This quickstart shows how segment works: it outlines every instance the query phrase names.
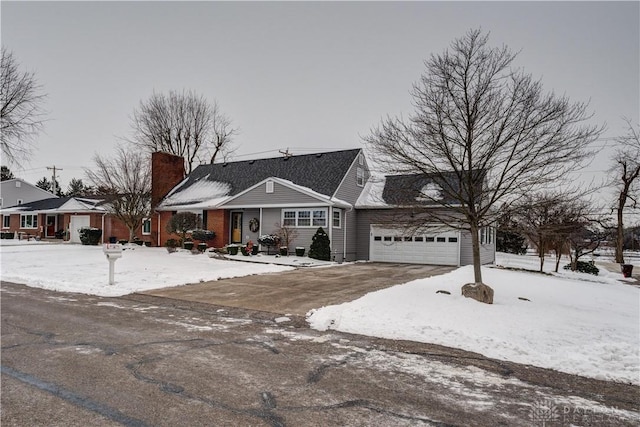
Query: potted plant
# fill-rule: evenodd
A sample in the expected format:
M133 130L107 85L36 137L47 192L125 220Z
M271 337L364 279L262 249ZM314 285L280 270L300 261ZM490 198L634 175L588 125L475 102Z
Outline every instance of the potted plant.
M176 239L170 238L172 239L168 239L165 243L165 246L168 252L171 253L176 252L178 245L179 247L179 243Z
M305 253L305 247L296 247L295 250L296 256L301 257L303 257Z
M203 242L200 242L197 247L199 252L204 252L207 248L208 247L207 243Z
M231 244L227 246L227 251L229 255L237 255L238 253L238 245L232 244Z
M241 247L241 251L244 256L249 256L253 254L253 250L254 246L253 242L250 240L249 240L246 245Z
M192 240L188 239L184 241L183 245L184 249L191 250L192 250L194 246L194 242Z
M286 246L282 246L279 248L279 252L281 256L288 256L288 248Z
M268 235L261 235L258 239L258 243L262 245L267 246L267 253L269 253L270 248L276 246L280 243L280 239L279 236L271 234L272 235L266 234Z

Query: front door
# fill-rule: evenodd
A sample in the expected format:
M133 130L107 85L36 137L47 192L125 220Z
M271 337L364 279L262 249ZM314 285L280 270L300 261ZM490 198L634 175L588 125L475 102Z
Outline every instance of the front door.
M242 243L242 224L243 212L231 212L231 243Z
M56 228L56 215L46 215L46 224L45 237L53 237L55 236Z

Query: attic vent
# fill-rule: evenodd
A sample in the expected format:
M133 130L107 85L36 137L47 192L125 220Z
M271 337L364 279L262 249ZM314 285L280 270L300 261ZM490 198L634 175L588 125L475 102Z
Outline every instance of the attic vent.
M21 183L20 181L16 181L16 188L20 188L21 187Z
M255 160L251 160L247 163L252 164L256 163L255 162Z
M266 184L266 193L273 193L274 191L274 182L272 181L267 181Z
M226 163L223 163L222 167L227 167L228 163L224 162Z
M322 157L322 153L317 153L316 156L318 158Z

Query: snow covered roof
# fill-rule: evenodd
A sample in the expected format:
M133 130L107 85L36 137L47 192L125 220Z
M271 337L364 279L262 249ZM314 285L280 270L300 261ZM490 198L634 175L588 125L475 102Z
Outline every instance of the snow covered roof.
M6 214L27 212L40 213L90 212L102 212L106 211L104 207L98 206L105 200L101 199L92 199L72 197L53 197L45 199L27 203L2 209L1 213Z
M201 179L196 181L185 187L188 182L189 178L184 180L169 193L158 207L157 210L178 210L187 208L191 209L195 208L199 209L214 208L228 200L231 189L231 185L228 183L208 180L209 174Z
M365 186L356 204L356 208L364 209L369 208L387 208L407 206L435 206L446 205L451 206L459 204L458 200L451 195L460 192L461 186L460 180L455 172L450 172L437 175L433 174L416 174L377 176L372 176Z
M266 179L274 177L285 180L299 187L313 192L326 198L331 198L339 188L345 176L362 150L360 149L347 150L272 158L203 165L198 166L193 172L171 191L159 205L157 210L169 210L214 208L224 203L228 197L236 196Z

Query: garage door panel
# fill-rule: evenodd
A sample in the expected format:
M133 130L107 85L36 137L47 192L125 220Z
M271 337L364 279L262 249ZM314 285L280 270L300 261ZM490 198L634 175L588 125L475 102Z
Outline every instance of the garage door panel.
M372 224L370 240L370 257L371 261L447 265L458 265L459 255L459 232L455 230L442 230L442 228L424 229L410 236L402 230Z
M71 242L80 243L80 238L78 230L81 228L90 226L90 215L75 215L70 217L69 234Z

